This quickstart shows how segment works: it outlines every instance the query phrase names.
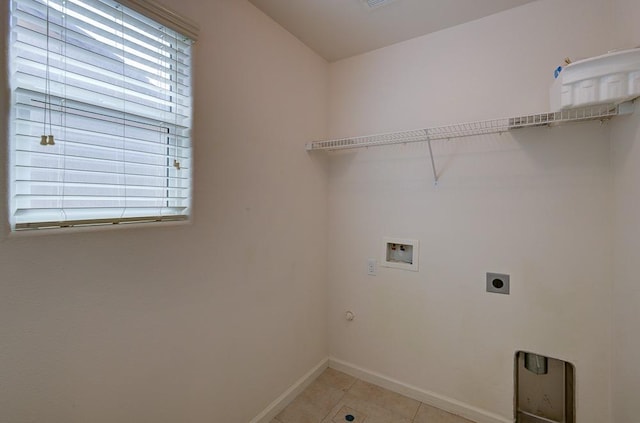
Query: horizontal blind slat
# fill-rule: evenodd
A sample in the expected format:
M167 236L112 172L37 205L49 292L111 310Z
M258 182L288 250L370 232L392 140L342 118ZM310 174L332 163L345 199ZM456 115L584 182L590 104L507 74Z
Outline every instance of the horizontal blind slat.
M182 151L177 151L167 145L159 145L164 152L153 152L134 150L117 146L98 146L86 143L69 141L60 138L56 139L56 147L49 146L43 147L35 137L28 137L16 136L16 151L28 153L35 153L42 152L43 148L58 151L57 155L66 155L78 157L91 157L96 154L104 154L107 158L109 155L126 156L123 160L133 163L142 163L159 162L170 157L183 160L188 160L190 156L182 155ZM138 157L138 161L133 159ZM46 153L49 154L57 154L55 153Z
M72 182L68 180L65 180L65 189L69 187L73 188L92 189L120 189L129 188L145 190L168 189L174 191L186 191L185 187L161 185L139 185L128 183L114 183L110 184L103 181L98 183L82 182ZM54 188L60 188L59 181L49 181L45 180L39 181L30 180L26 181L16 180L16 194L28 194L23 191L27 191L33 187L37 187L38 189L45 190L52 192Z
M138 72L144 72L157 78L168 79L170 75L188 77L190 65L185 60L189 57L185 54L176 54L177 58L168 59L164 56L144 54L133 49L126 45L113 45L113 43L100 42L95 39L100 34L90 35L61 27L50 23L49 41L49 50L53 54L63 51L65 55L74 58L80 58L87 54L99 57L105 62L105 66L115 62L121 62L126 57ZM29 16L32 22L17 23L14 28L17 38L29 46L46 50L47 39L45 22L34 21L33 17ZM27 17L22 17L25 22ZM43 27L38 27L39 23Z
M188 67L190 43L182 37L176 38L175 33L169 30L160 30L127 14L121 15L114 8L112 13L101 14L81 6L70 1L66 1L66 6L62 6L51 0L49 11L49 23L50 31L54 34L59 34L63 31L74 32L77 37L86 36L88 31L99 31L101 41L121 41L128 44L132 48L153 56L159 56L170 57L169 53L176 53L172 57ZM18 9L14 12L14 16L20 17L29 22L31 27L41 27L43 33L46 26L46 8L45 4L36 0L18 1ZM98 3L93 2L93 7ZM123 15L124 21L120 21Z
M178 222L188 220L188 216L181 214L183 211L178 211L174 214L167 214L160 216L151 216L127 217L100 219L93 219L89 220L85 219L75 220L68 219L64 221L43 221L27 223L17 223L15 230L21 230L44 229L56 229L66 227L74 227L121 224L142 223L169 222Z
M36 152L26 153L22 151L17 151L15 159L17 166L37 168L59 169L82 170L89 170L98 169L107 173L114 173L129 174L143 176L164 176L167 171L173 172L175 169L173 164L161 165L116 161L100 158L57 155ZM189 167L181 167L181 171L188 171Z
M139 134L141 140L157 140L160 134L178 137L188 134L188 128L189 118L184 118L176 114L172 123L168 120L157 120L158 116L152 117L136 115L125 110L115 110L105 108L101 105L92 104L54 97L49 100L56 103L51 104L51 113L55 115L58 121L60 116L65 115L65 128L74 128L73 122L99 121L105 124L113 124L122 128L142 130L147 131ZM43 116L36 114L44 112L47 97L34 91L16 90L14 98L15 109L21 112L19 118L26 121L36 119L42 121ZM95 127L91 127L87 132L95 132ZM82 125L74 129L83 129ZM114 131L121 135L122 131ZM38 115L32 118L33 113Z
M177 111L171 110L177 105L187 105L187 97L174 91L174 87L159 88L151 84L144 85L137 83L130 83L130 78L112 77L105 74L97 75L82 69L64 69L53 66L49 68L50 80L58 84L107 94L120 100L124 97L137 105L150 107L160 113L173 114ZM39 84L43 84L46 80L46 66L42 63L28 59L20 58L15 61L17 75L22 75L35 81L40 78ZM43 63L47 58L43 58ZM53 89L55 94L55 85Z
M106 172L91 170L59 169L54 169L46 167L25 166L15 165L16 181L26 181L33 180L35 184L40 181L54 181L63 182L68 181L72 182L77 181L79 182L92 181L96 183L114 183L108 181L119 181L124 175L120 172ZM150 184L154 186L162 181L168 184L174 183L187 184L191 178L184 176L180 176L164 175L160 176L146 175L139 175L128 173L126 176L127 182L136 185ZM22 177L25 173L35 175L33 179Z
M93 89L78 87L72 84L65 84L55 81L51 81L51 94L66 101L82 101L90 96L105 109L118 110L129 115L152 119L153 118L163 114L170 114L181 123L188 118L188 116L171 113L169 111L143 105L137 102L132 101L130 93L126 91L118 93L117 89L110 89L94 85ZM18 83L33 90L45 90L45 79L17 72L15 76ZM63 106L55 104L56 109ZM167 118L167 125L171 123Z
M116 218L125 213L131 215L136 214L141 217L146 215L151 217L155 214L149 214L149 209L154 209L168 215L173 212L176 213L183 213L186 207L178 206L176 207L133 207L129 208L121 207L95 208L90 207L86 208L71 208L64 210L57 208L46 208L48 207L25 209L18 209L17 214L18 216L23 218L32 213L36 213L41 215L46 214L50 215L63 213L78 216L81 214L86 215L100 216L105 217L109 215L113 215Z
M60 54L61 46L64 46L64 54L69 61L73 60L84 63L99 63L102 68L116 74L122 74L122 55L111 52L106 52L99 50L92 50L83 44L63 43L50 38L50 56L54 57ZM189 66L178 65L177 69L173 69L169 72L161 73L150 64L146 66L129 69L124 69L125 75L132 79L144 82L148 80L160 80L166 83L176 83L180 86L189 86L190 72ZM47 38L45 34L28 30L20 30L15 34L15 38L23 50L18 54L25 57L46 57L47 48L46 46ZM51 51L51 47L59 47Z

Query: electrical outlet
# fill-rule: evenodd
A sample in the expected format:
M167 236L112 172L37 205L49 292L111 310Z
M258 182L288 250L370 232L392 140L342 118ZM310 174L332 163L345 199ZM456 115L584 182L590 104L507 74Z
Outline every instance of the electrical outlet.
M490 272L486 274L486 292L493 293L509 295L510 291L510 275L507 274L491 273Z
M367 262L367 274L371 276L375 276L376 274L377 268L377 264L375 259L370 258Z

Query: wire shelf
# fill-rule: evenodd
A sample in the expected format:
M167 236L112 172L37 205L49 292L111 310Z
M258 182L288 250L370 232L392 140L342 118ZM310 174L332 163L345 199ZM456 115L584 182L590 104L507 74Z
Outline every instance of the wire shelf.
M519 116L515 117L456 124L444 126L391 133L330 140L320 140L307 143L305 148L309 151L352 149L356 148L411 143L500 133L522 128L530 127L558 125L563 123L596 120L606 120L618 115L631 112L628 103L621 105L602 105L585 108L564 110L556 112Z

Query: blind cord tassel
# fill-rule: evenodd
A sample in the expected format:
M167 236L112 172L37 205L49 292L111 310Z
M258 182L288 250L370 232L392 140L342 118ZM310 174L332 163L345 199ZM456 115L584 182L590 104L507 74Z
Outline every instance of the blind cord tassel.
M50 134L51 135L43 135L41 136L40 145L45 146L51 146L55 145L55 140L54 135Z

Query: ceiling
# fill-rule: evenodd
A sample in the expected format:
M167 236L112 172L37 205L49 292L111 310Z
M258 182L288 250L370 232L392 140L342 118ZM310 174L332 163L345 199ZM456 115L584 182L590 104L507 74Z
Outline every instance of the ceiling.
M330 62L359 54L494 14L536 0L392 0L388 1L368 0L372 3L382 3L384 5L372 8L367 4L367 0L248 0L307 45Z

